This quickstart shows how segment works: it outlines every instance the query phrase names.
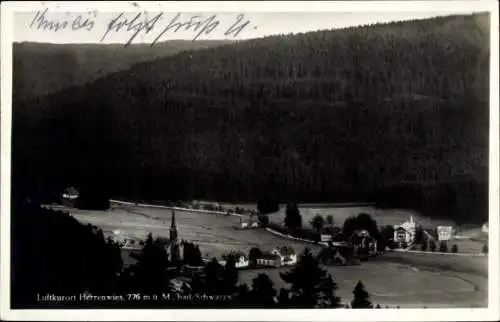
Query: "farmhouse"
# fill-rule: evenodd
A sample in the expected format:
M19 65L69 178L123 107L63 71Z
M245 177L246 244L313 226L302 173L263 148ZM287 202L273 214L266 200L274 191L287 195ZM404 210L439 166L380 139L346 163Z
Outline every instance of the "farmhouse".
M394 241L397 243L407 242L411 239L411 235L410 234L406 229L402 227L399 227L394 229Z
M270 253L264 253L258 258L257 259L257 265L263 266L276 267L280 267L282 263L281 262L281 257L278 255Z
M295 265L297 262L297 255L293 247L289 246L281 246L283 247L278 247L274 249L271 253L272 254L279 256L280 258L281 265Z
M204 266L196 266L184 265L182 268L182 274L187 277L193 277L193 276L202 274L204 271Z
M80 195L77 189L73 187L67 187L63 192L61 196L61 203L66 206L71 207L75 207L77 202Z
M249 265L249 259L247 255L246 255L242 252L233 252L229 254L227 254L222 256L222 260L217 261L220 262L218 263L224 266L226 263L229 256L233 256L234 259L235 257L235 267L237 268L241 268L248 267Z
M340 252L340 248L342 247L338 247L331 245L328 247L326 247L322 249L318 255L318 259L323 263L328 264L334 264L332 263L344 265L347 263L347 259Z
M411 216L409 221L403 223L403 224L394 226L394 241L398 243L402 243L403 242L408 243L412 243L413 242L415 238L416 228L416 224L413 220L413 216Z
M441 241L446 241L451 239L452 237L453 228L450 226L439 226L435 229L437 230L438 240Z
M333 237L331 234L323 233L321 235L320 241L323 242L327 242L332 241L332 237Z
M253 228L257 228L259 227L258 218L257 216L251 215L250 216L248 221L244 221L242 217L240 217L240 228L243 229Z

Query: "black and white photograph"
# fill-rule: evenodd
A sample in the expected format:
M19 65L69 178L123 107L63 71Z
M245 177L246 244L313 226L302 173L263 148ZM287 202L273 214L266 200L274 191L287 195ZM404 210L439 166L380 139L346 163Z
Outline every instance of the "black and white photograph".
M255 321L328 320L464 320L499 319L498 222L498 9L496 1L279 2L67 2L2 3L1 252L1 319L101 320L113 316L115 320L141 319L141 312L159 312L149 320L251 320Z

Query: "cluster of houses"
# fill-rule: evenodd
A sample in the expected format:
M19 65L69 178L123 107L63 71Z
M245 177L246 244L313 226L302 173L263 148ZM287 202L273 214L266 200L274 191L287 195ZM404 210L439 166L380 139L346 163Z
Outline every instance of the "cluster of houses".
M410 220L399 225L394 225L394 235L393 239L396 244L401 245L403 244L410 245L415 242L417 227L417 223L414 221L413 216L410 216ZM455 232L452 226L437 226L435 232L435 238L439 241L447 241L453 239L455 235ZM427 233L427 231L423 232L434 238L432 235Z
M233 208L231 207L224 206L220 204L215 202L198 201L194 201L190 204L183 205L184 207L189 209L206 210L224 212L230 214L234 214L232 213L243 215L256 216L260 213L255 209L248 209L241 207L237 206Z
M262 252L256 259L256 265L259 267L278 267L295 265L297 262L297 255L293 247L289 246L281 246L277 247L270 251L266 251ZM246 268L250 266L250 261L248 256L242 252L232 253L236 260L235 264L236 268ZM228 255L224 255L219 262L221 265L225 265L227 260Z
M240 224L239 228L242 229L259 228L260 226L259 220L257 215L250 215L246 220L241 217L240 218Z
M297 264L297 255L293 247L289 246L281 246L283 247L278 247L274 249L270 252L263 252L257 259L257 265L260 266L276 267L287 266L291 266Z

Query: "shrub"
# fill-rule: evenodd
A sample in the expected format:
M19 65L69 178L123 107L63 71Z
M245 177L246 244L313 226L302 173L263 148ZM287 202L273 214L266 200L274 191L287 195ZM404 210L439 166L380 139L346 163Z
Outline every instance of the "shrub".
M447 252L448 252L448 248L447 243L446 241L441 241L439 247L439 251L444 253Z
M258 202L257 208L260 214L266 214L275 212L279 211L279 206L278 201L273 198L269 197L265 197L261 198Z
M317 230L318 233L324 226L325 224L325 219L321 216L318 214L310 221L310 225Z
M436 250L436 244L434 240L430 240L432 241L429 241L429 249L431 252L435 252Z
M489 253L488 252L488 245L486 244L484 244L482 248L482 252L485 254Z
M458 248L456 244L454 244L451 249L452 254L453 253L457 253L458 252Z
M265 227L266 226L269 224L269 217L266 215L259 215L258 218L260 225Z

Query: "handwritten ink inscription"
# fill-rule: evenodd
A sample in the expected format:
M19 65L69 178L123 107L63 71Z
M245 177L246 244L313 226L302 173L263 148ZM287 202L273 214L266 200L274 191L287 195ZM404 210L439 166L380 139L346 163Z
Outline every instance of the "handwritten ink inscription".
M145 12L133 13L123 13L117 13L111 20L106 21L102 33L99 30L100 36L100 42L105 42L113 34L125 34L128 38L124 45L127 46L131 44L137 36L150 34L152 37L151 47L161 41L169 34L181 32L185 32L192 33L192 40L194 41L200 38L217 32L224 38L235 38L246 30L250 29L252 24L250 20L246 19L244 14L239 14L230 21L224 21L215 14L205 16L179 13L172 15L161 12L153 15L149 15ZM75 17L63 19L53 19L48 16L48 9L36 12L36 13L30 24L30 29L53 32L68 30L77 31L77 30L90 31L96 29L97 23L97 13L93 12L78 15ZM253 26L254 30L258 26Z
M32 29L47 31L52 31L56 32L68 29L77 30L84 29L90 31L94 28L95 24L95 19L97 15L95 11L84 14L78 14L75 18L71 19L60 19L56 20L48 18L48 8L43 11L38 11L35 15L31 22L30 27Z

